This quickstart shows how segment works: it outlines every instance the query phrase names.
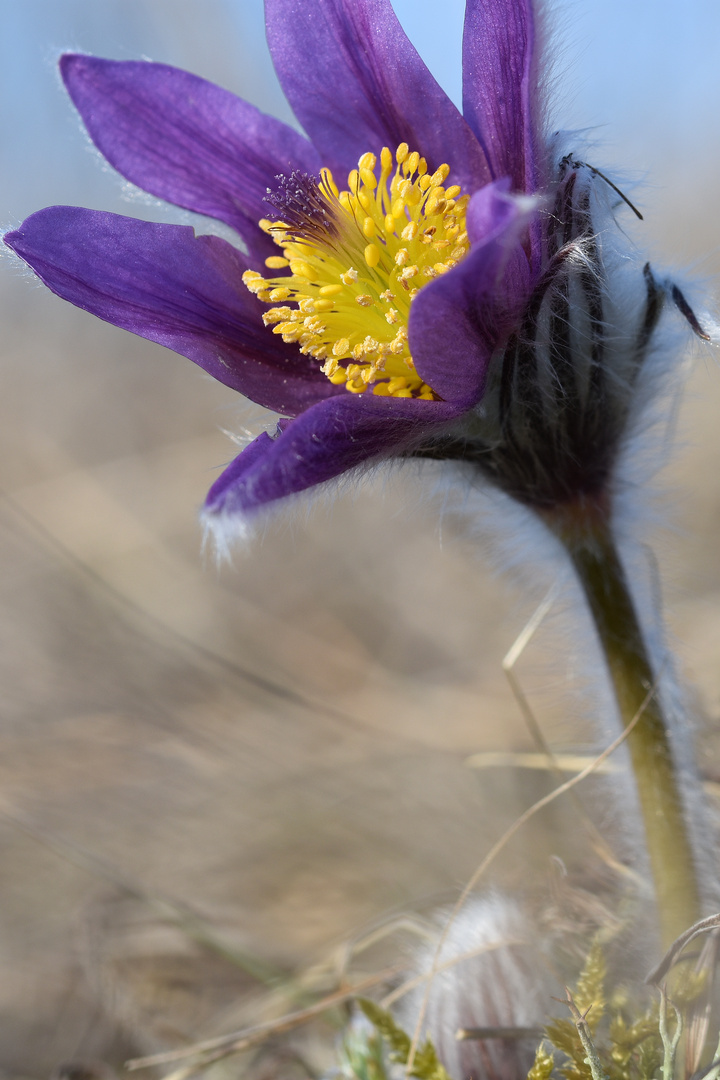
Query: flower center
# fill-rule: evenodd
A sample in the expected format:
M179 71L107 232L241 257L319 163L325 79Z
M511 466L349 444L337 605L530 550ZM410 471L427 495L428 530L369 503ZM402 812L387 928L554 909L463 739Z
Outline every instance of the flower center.
M280 189L267 197L283 219L277 221L261 220L259 224L283 251L265 261L268 269L289 269L289 274L269 279L254 271L245 271L242 282L262 301L277 304L262 316L266 326L323 364L321 370L333 382L356 394L372 389L374 394L435 400L434 391L417 375L408 344L408 321L411 301L428 281L450 270L468 251L465 212L468 200L457 186L443 187L451 169L445 163L429 176L426 161L403 142L393 155L386 146L381 152L379 178L376 155L366 152L348 178L348 190L339 191L329 170L322 169L320 179L297 173L280 178Z

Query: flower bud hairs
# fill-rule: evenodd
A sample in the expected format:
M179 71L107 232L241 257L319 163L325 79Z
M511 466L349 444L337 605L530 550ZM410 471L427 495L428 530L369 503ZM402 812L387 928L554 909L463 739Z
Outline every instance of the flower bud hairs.
M695 794L686 723L675 722L664 669L648 643L659 631L643 617L616 539L622 463L678 358L669 320L709 341L709 325L678 285L633 251L619 223L623 213L641 214L616 183L560 135L546 132L537 14L532 0L467 0L463 46L464 116L445 95L409 42L387 0L266 0L266 32L278 75L305 136L198 77L162 64L66 55L60 61L64 83L96 146L124 177L152 194L234 228L243 247L189 229L61 205L40 210L4 239L52 291L94 315L181 353L217 379L280 416L275 431L254 438L210 487L203 522L221 545L284 502L370 464L413 458L441 461L457 490L488 484L528 510L564 551L585 597L615 706L616 745L627 743L644 845L635 866L613 866L619 882L602 918L583 934L579 957L547 932L537 895L463 897L431 949L416 957L415 990L402 1004L389 976L389 1010L374 1000L359 1003L368 1021L348 1034L337 1068L359 1080L405 1073L426 1080L515 1080L517 1076L639 1080L718 1072L713 950L685 951L696 933L717 933L708 908L716 881L715 852ZM619 976L628 939L641 934L657 959L668 948L654 999L639 970ZM257 1033L184 1051L199 1069L250 1044ZM344 991L306 1009L306 1018L349 998ZM268 1033L300 1022L285 1018Z

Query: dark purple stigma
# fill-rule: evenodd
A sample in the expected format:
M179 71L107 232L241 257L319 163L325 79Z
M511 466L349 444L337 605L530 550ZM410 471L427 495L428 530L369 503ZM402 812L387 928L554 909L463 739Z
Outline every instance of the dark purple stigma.
M336 223L327 201L322 195L317 177L294 170L290 175L277 175L278 187L274 190L268 188L264 199L277 213L278 219L288 226L287 234L290 239L327 243L328 235L334 238L339 235Z

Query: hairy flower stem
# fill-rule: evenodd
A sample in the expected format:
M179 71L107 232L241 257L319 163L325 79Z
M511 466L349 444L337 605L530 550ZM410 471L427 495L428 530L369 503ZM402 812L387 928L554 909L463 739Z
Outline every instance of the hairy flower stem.
M627 739L643 819L647 848L656 896L662 944L665 949L700 916L699 889L678 774L658 693L648 694L657 683L657 674L653 671L624 570L617 551L606 514L597 511L587 514L587 506L579 516L566 517L559 529L557 520L552 523L570 556L589 606L608 668L622 722L626 728L639 712L639 718Z

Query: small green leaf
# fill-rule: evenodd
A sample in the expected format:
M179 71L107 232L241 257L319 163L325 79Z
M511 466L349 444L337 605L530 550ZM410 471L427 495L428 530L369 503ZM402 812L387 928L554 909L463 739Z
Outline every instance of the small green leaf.
M400 1064L407 1065L412 1041L410 1037L395 1021L390 1013L368 999L358 998L357 1003L367 1018L389 1045L392 1060ZM417 1048L410 1075L420 1080L450 1080L449 1075L439 1060L432 1042L428 1039Z

